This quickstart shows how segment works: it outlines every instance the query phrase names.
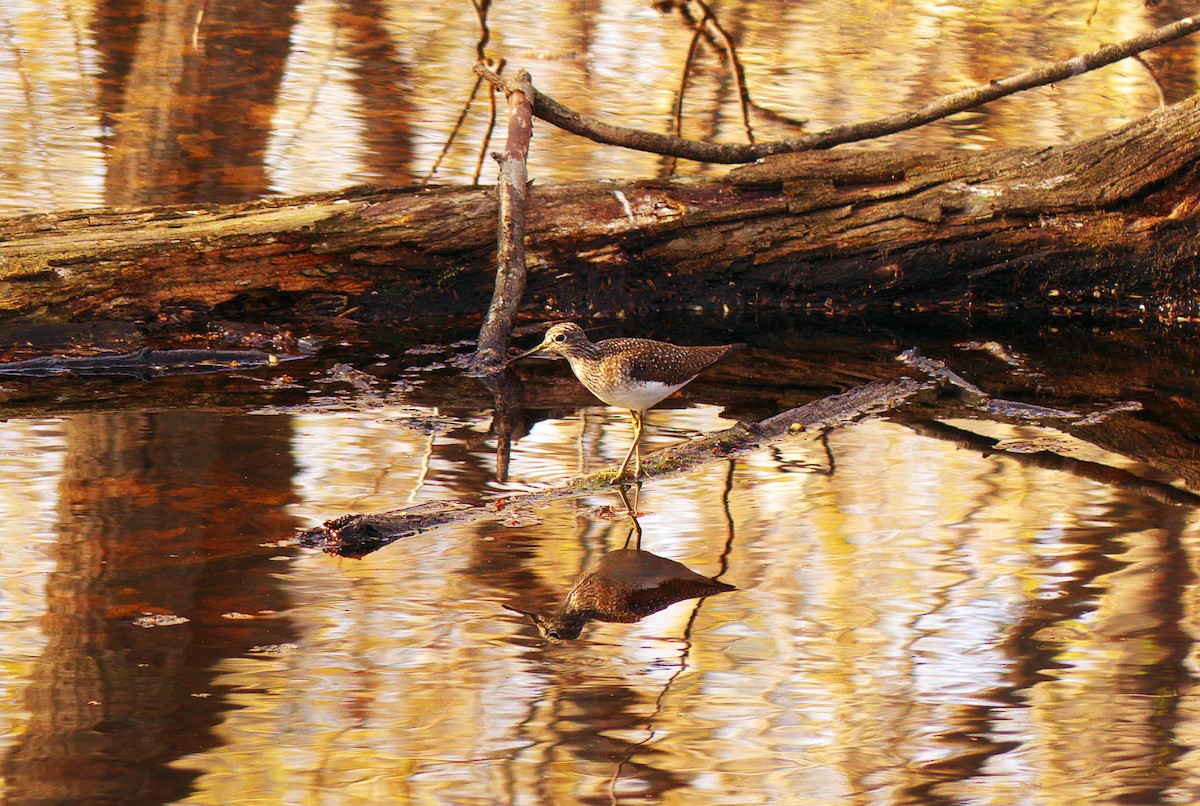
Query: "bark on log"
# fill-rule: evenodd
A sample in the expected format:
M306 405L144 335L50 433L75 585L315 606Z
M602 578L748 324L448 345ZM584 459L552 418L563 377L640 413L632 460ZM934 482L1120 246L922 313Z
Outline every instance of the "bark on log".
M1198 252L1200 98L1193 98L1076 145L992 152L833 151L783 155L734 170L723 180L591 182L530 188L526 240L530 270L526 307L552 317L653 309L881 305L1082 309L1137 314L1140 307L1191 316L1200 287ZM481 312L492 292L497 204L492 190L459 187L432 189L367 189L225 206L79 211L0 220L0 314L42 312L60 316L171 320L194 309L206 315L336 313L351 309L391 319L450 311Z

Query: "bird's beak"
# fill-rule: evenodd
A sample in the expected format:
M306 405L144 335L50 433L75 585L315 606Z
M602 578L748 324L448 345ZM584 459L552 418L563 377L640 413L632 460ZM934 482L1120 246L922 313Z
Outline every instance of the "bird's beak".
M509 359L505 363L505 367L519 360L534 354L546 348L551 342L544 341L531 349L521 353Z
M517 613L527 618L536 626L540 629L544 622L540 615L513 607L506 604L500 604L505 609Z

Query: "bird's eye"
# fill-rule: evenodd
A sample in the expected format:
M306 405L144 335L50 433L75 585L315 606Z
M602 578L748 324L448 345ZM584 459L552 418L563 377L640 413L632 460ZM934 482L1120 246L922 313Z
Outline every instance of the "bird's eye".
M559 343L566 342L566 335L563 333L559 333L554 336L554 341Z

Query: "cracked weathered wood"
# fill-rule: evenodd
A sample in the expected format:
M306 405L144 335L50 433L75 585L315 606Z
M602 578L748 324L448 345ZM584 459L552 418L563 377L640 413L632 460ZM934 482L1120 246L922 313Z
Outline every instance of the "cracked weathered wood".
M528 197L526 240L529 273L525 307L559 317L657 309L884 305L1074 309L1191 315L1200 292L1196 159L1200 152L1200 99L1193 98L1081 143L1046 148L984 152L839 151L784 155L734 170L725 180L591 182L531 187ZM182 311L235 313L242 307L289 317L314 309L333 315L349 310L393 319L442 312L481 312L491 295L496 238L496 202L493 190L460 187L431 189L365 189L236 205L125 210L97 209L0 220L0 312L170 321Z

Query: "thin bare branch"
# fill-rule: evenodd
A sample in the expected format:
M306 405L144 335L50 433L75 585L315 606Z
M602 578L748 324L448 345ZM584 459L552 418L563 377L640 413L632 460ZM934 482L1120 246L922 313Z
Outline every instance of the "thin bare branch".
M200 6L196 14L190 38L192 53L199 53L199 48L200 32L207 9L207 0L205 0Z
M472 185L478 185L491 139L495 131L497 119L496 87L489 86L489 116L488 125L480 145L476 164L472 177ZM504 59L500 59L496 64L496 73L501 74L506 63Z
M1200 30L1200 18L1188 17L1118 43L1104 46L1086 54L1046 65L943 97L923 107L869 121L833 127L796 138L753 144L726 144L696 141L609 124L574 111L534 89L535 115L553 125L596 142L697 161L730 164L751 162L773 154L829 148L841 144L876 138L923 125L1021 91L1067 79L1121 60ZM480 64L475 70L494 85L509 90L510 83Z
M474 368L482 373L497 371L503 367L509 337L524 291L526 280L525 235L525 204L527 189L527 162L532 132L533 109L532 90L529 74L521 68L514 77L515 89L507 93L508 107L508 131L505 152L495 155L501 167L497 185L499 223L498 228L497 274L492 302L480 332L478 348L472 363Z
M471 0L476 12L479 24L480 34L476 44L476 61L480 63L486 63L490 61L486 55L486 47L490 40L490 29L487 20L487 16L490 8L491 0Z
M698 51L698 47L703 31L703 26L698 26L693 32L686 55L678 89L672 111L672 130L674 135L678 137L682 135L682 110L692 64Z
M476 63L495 70L497 75L503 72L504 60L494 61L486 56L486 47L490 40L490 30L487 19L491 0L470 0L476 13L480 32L476 44ZM460 133L480 88L482 77L478 77L464 105L436 159L422 180L422 186L428 185L448 153ZM495 126L496 112L494 88L490 86L489 91L490 118L489 125L479 152L472 183L477 185L480 176L488 145Z
M695 27L686 55L678 89L672 109L672 132L675 137L682 137L682 114L685 96L692 64L698 50L698 46L705 27L701 24ZM667 176L673 175L676 168L676 158L671 157L667 166Z
M479 76L476 81L463 107L437 157L422 181L422 186L427 185L435 174L449 151L461 130L481 86L483 78ZM494 92L494 88L489 87L489 91Z

